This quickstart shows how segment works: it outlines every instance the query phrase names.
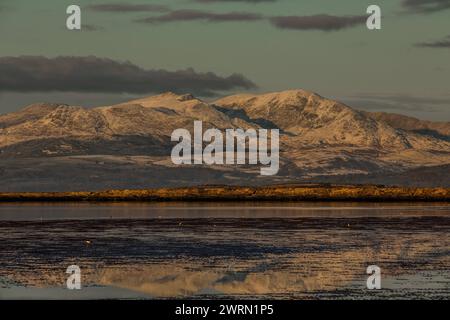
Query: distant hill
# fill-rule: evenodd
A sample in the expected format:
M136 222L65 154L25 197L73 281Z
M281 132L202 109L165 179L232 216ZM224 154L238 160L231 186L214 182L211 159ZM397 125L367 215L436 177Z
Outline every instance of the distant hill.
M302 89L256 95L243 94L226 97L209 104L189 94L181 95L166 93L115 105L89 109L77 106L43 103L34 104L14 113L0 115L0 173L2 177L1 191L64 191L185 186L210 184L247 185L265 185L285 183L310 183L325 181L352 183L380 183L416 186L450 186L450 177L446 168L450 163L449 123L437 123L396 115L358 111L346 105ZM280 132L280 170L277 176L263 177L259 175L259 166L240 165L212 166L189 166L175 167L170 160L170 151L173 145L170 139L171 132L178 128L192 129L195 120L202 120L206 128L212 127L224 130L230 128L278 128ZM427 174L427 169L439 174Z
M421 120L411 117L403 115L391 113L379 112L367 112L366 114L370 117L374 119L379 121L383 121L387 123L394 128L401 129L422 134L428 135L449 141L450 141L450 122L436 122Z

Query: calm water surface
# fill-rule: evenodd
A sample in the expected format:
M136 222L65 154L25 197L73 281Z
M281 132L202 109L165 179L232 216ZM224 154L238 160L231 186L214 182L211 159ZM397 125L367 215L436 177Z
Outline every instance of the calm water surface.
M352 298L375 299L383 298L450 299L450 205L446 203L437 204L423 203L380 204L358 203L166 203L162 204L126 203L0 204L0 299L56 299L200 298L348 299ZM65 289L66 268L73 263L81 267L83 290L69 290ZM368 290L366 268L373 263L382 269L382 290Z

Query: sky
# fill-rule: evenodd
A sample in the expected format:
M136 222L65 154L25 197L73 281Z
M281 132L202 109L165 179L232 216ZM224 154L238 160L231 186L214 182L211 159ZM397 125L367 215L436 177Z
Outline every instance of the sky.
M152 0L142 1L76 0L0 0L0 114L18 110L31 103L52 102L88 106L107 105L167 91L190 93L210 101L225 95L244 92L258 93L302 88L344 102L357 109L399 113L430 120L450 121L450 0ZM82 30L66 29L67 7L73 3L81 7ZM366 26L367 6L377 4L382 11L381 30L369 30Z

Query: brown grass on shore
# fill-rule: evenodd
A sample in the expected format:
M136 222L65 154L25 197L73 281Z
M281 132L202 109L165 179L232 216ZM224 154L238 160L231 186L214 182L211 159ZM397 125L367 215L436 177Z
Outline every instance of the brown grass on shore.
M168 188L137 190L112 190L93 192L47 192L25 193L0 193L0 202L25 201L287 201L417 201L450 201L450 188L416 188L372 186L332 186L314 185L312 186L279 186L257 187L212 186L177 188Z

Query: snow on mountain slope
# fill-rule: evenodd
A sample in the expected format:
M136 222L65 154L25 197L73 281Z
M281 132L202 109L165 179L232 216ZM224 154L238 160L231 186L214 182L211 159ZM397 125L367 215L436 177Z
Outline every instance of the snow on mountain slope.
M339 144L392 149L409 149L414 147L436 149L447 146L440 142L417 135L411 134L394 128L385 122L375 120L364 113L353 109L341 103L324 98L316 94L302 90L291 90L259 95L239 95L231 96L215 101L216 105L235 110L244 110L251 119L266 119L284 131L300 138L304 143L309 144L325 143L334 145Z
M73 173L92 175L92 166L85 167L78 162L83 157L115 157L135 160L123 160L138 168L149 165L145 172L167 168L166 173L177 169L170 163L170 151L173 144L169 139L172 131L181 127L192 131L194 120L202 120L205 128L214 127L223 130L230 128L279 128L281 134L280 157L280 172L272 182L297 181L321 176L378 175L397 173L421 167L442 166L450 164L450 142L439 137L391 125L392 123L305 90L291 90L279 92L255 95L245 94L226 97L209 104L189 94L181 95L167 93L135 100L120 104L89 109L61 104L35 104L13 113L0 115L0 159L17 159L40 158L57 161L59 169L66 160L69 174L74 167ZM210 181L227 183L231 181L239 181L244 175L250 177L257 170L236 166L228 168L220 167L209 168L209 179L198 176L193 172L188 174L206 183ZM112 179L115 171L105 166L95 169L103 173L106 180ZM26 177L39 179L40 173L28 173ZM166 178L172 180L178 175L171 173ZM255 176L255 184L263 178ZM200 169L193 166L192 171Z

